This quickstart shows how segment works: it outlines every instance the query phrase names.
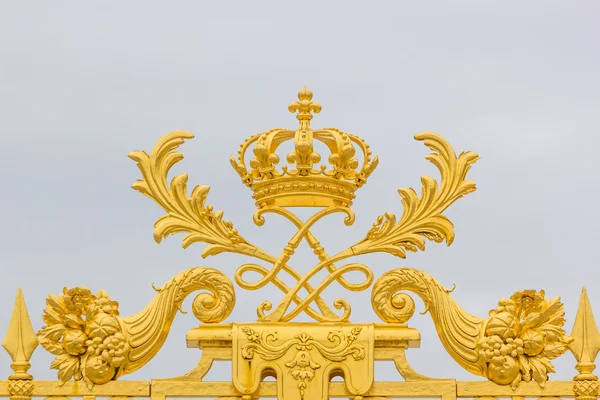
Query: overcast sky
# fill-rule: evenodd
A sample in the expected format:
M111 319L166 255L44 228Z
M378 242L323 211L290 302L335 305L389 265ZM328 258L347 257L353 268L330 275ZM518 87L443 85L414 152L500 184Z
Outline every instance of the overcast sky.
M367 185L357 192L355 225L347 228L338 214L322 220L313 230L331 255L362 238L381 212L402 213L398 188L411 186L420 191L420 175L438 176L434 167L423 158L429 150L412 138L416 132L433 131L445 136L457 151L473 150L481 156L469 175L479 189L452 206L446 214L455 224L456 241L449 247L429 242L426 253L411 254L404 260L385 255L363 257L377 277L391 268L408 266L425 270L447 286L458 285L453 296L466 311L481 317L518 289L545 288L549 297L562 296L567 316L566 330L571 331L582 285L587 285L592 304L600 313L598 182L600 59L598 50L600 2L584 1L333 2L264 2L228 3L179 1L28 2L3 0L0 4L0 171L2 180L0 246L0 336L6 331L17 287L22 287L35 330L43 327L41 316L47 294L78 285L107 290L125 316L139 312L154 295L151 284L161 285L183 269L202 265L218 268L230 276L246 257L225 255L202 260L200 243L183 251L179 235L156 245L152 236L154 221L164 213L157 205L129 187L140 175L128 152L150 149L163 134L176 129L187 129L197 136L181 148L186 159L173 172L189 172L190 184L211 185L209 200L247 238L277 255L295 231L288 221L271 215L263 227L253 226L251 194L228 163L246 136L281 126L296 128L297 122L286 107L303 85L311 88L324 109L313 121L313 127L334 127L363 136L381 160ZM199 352L185 348L185 333L198 324L191 313L178 316L163 349L149 365L125 379L146 379L183 374L197 363ZM455 363L442 348L429 315L417 315L409 322L422 333L422 349L411 349L407 356L416 370L436 377L475 378ZM237 289L238 305L227 321L254 321L255 309L266 298L275 303L281 296L271 285L256 293ZM370 306L370 290L355 295L333 286L323 295L329 301L342 296L353 302L352 322L378 321ZM52 356L39 347L33 357L31 371L37 379L55 379L57 372L48 370ZM317 262L305 244L289 264L304 271ZM566 354L556 362L559 371L554 378L571 379L575 373L573 356ZM209 379L228 380L229 366L218 366ZM9 356L0 354L0 378L10 375ZM397 379L391 364L377 373L380 379Z

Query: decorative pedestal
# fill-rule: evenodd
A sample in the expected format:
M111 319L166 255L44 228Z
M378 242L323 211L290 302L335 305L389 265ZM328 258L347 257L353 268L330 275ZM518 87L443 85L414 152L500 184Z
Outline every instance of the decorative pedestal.
M365 394L373 385L374 360L393 360L405 371L411 370L404 358L404 349L420 346L420 334L416 330L400 324L346 324L324 323L251 323L237 324L204 325L187 333L187 346L203 349L202 359L194 371L187 375L187 379L201 379L207 372L215 359L232 360L232 382L239 392L249 396L255 394L264 378L270 376L275 377L280 398L291 399L327 399L329 382L333 377L342 376L349 393L358 396Z

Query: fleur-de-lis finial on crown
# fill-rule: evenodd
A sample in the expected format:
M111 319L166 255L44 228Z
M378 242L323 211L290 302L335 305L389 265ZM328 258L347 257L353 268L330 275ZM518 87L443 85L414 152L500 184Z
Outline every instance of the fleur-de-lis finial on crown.
M312 91L305 86L305 87L298 92L298 97L299 101L295 101L291 103L288 107L289 111L293 113L298 112L297 119L301 121L310 121L313 117L312 112L317 114L321 111L322 107L320 103L311 101L313 96Z

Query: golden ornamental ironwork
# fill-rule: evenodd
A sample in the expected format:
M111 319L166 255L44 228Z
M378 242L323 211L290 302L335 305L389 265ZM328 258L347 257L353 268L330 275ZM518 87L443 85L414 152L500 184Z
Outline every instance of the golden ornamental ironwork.
M207 204L209 186L196 186L189 193L187 173L168 179L171 168L184 157L176 150L193 135L186 131L172 131L160 139L150 153L135 151L129 154L143 175L132 187L153 200L167 213L154 224L155 241L183 232L182 247L204 242L203 258L227 252L248 256L248 262L238 267L232 278L240 289L251 291L273 284L284 296L276 305L266 299L257 303L257 321L224 323L235 305L234 283L223 272L207 267L190 268L176 275L156 291L154 299L139 313L125 318L119 314L119 304L103 290L95 292L84 286L68 288L48 296L41 320L46 324L35 334L19 289L4 345L12 361L13 374L0 383L0 396L23 400L41 396L57 399L109 397L119 400L142 396L160 400L170 397L207 397L225 399L250 399L274 396L284 400L333 398L380 399L404 397L475 398L483 399L539 397L547 400L563 397L591 400L598 398L599 385L594 362L600 348L600 335L584 288L571 335L564 330L565 315L560 297L547 297L543 290L520 290L498 303L485 318L470 315L453 300L451 291L426 272L406 267L384 271L377 279L369 266L351 260L356 256L378 252L405 258L408 252L425 251L425 241L453 243L455 226L443 213L453 203L476 189L466 175L479 156L469 151L457 154L444 138L428 131L414 136L433 151L425 158L439 169L440 180L423 175L420 196L413 188L399 189L403 211L399 218L389 211L380 215L362 240L331 256L311 228L333 213L343 213L347 227L354 223L353 199L379 164L365 140L335 128L313 129L310 121L323 109L306 87L288 107L298 120L297 129L276 128L250 137L241 144L237 157L230 157L231 165L251 191L257 207L253 220L258 227L266 224L265 214L275 214L288 220L297 230L278 255L268 253L242 236L220 211ZM198 291L191 308L200 325L187 333L186 346L203 350L197 366L183 376L131 382L122 378L148 364L161 348L185 297ZM481 378L477 381L431 378L415 371L407 361L404 351L421 346L419 331L408 326L416 308L411 292L423 301L445 350L464 369ZM382 323L351 323L351 304L342 297L329 304L322 295L334 281L346 290L360 292L372 287L371 304ZM49 368L57 370L57 381L37 381L29 373L31 356L38 343L55 357ZM569 382L551 381L554 360L569 350L575 355L577 375ZM304 239L317 258L304 275L291 266L296 250ZM215 360L231 360L231 382L208 382L203 380ZM375 380L375 361L392 361L404 382L381 382ZM293 212L295 207L314 207L314 214L304 221ZM303 312L316 322L300 323L293 320ZM361 272L362 278L358 283L347 280L350 272ZM282 143L293 144L293 151L281 155ZM315 140L325 145L326 155L316 152ZM340 376L344 382L331 381Z

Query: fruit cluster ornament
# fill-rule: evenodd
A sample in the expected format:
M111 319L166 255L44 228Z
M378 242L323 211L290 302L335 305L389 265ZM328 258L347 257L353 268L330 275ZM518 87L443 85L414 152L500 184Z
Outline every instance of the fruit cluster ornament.
M84 380L90 389L94 384L105 384L115 377L118 369L124 363L129 347L117 318L119 314L117 302L111 300L106 292L101 290L95 296L85 287L76 287L69 289L64 288L63 292L57 297L51 294L47 299L43 319L48 325L43 327L37 334L40 344L51 353L57 356L51 365L51 369L58 369L58 379L62 384L72 378L76 380Z
M490 317L485 327L484 335L478 343L479 355L486 363L488 378L496 383L515 387L522 381L530 381L533 377L542 387L547 380L547 372L554 372L554 368L550 360L563 354L572 338L568 337L563 329L564 321L563 305L558 297L551 300L546 300L544 291L526 290L517 292L509 299L503 299L498 302L498 307L490 312Z

